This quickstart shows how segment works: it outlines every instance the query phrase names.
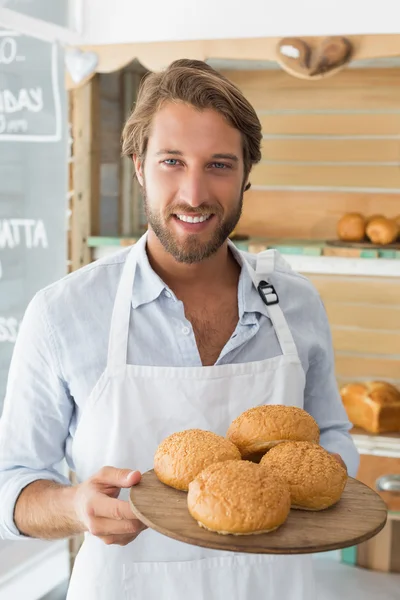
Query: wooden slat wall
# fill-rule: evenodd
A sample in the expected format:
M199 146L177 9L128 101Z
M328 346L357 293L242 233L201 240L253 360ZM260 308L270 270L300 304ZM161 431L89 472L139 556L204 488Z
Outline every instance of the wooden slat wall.
M366 214L381 213L391 216L400 215L400 82L397 69L375 69L345 70L331 78L314 82L297 79L282 71L225 71L226 75L239 86L256 109L263 127L262 162L256 166L251 176L252 190L246 194L243 216L237 232L257 236L292 237L300 239L329 238L336 235L336 224L343 212L356 211ZM288 223L284 213L294 218Z
M313 283L321 295L326 308L331 327L336 360L336 373L339 385L353 380L384 379L400 387L400 282L397 278L373 277L359 277L305 274Z
M369 215L382 213L390 217L394 217L400 214L400 201L398 196L393 194L383 194L357 193L349 194L337 192L272 190L264 191L254 191L250 190L244 195L244 203L243 214L237 229L239 233L245 233L261 237L280 237L296 239L331 239L336 237L337 221L346 212L355 211Z

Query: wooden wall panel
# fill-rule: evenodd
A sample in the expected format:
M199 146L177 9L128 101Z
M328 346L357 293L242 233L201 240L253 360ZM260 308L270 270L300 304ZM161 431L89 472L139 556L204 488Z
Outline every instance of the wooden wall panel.
M350 381L374 379L389 381L400 387L400 282L397 278L375 277L359 277L305 274L312 282L319 292L325 305L330 323L335 354L336 373L339 386Z
M330 113L320 114L312 112L312 104L310 104L309 111L305 113L284 113L266 114L260 113L259 117L262 125L264 134L289 135L300 135L339 136L379 136L398 135L400 131L400 114L392 113L344 113L340 114Z
M327 275L307 275L315 286L325 301L345 303L352 302L370 304L374 304L384 310L386 306L393 307L400 307L400 279L393 277L363 277Z
M395 307L387 306L382 311L382 304L363 304L361 297L357 303L330 302L329 300L324 304L331 324L346 327L356 327L364 329L377 330L396 330L400 331L400 305Z
M251 179L254 186L270 186L319 187L327 187L332 189L341 186L353 188L398 189L400 192L400 168L396 166L388 166L372 165L368 166L350 165L331 166L323 165L295 165L289 161L284 164L259 164L254 168Z
M377 163L392 162L395 167L400 161L400 139L327 139L323 139L285 138L283 139L264 139L262 145L263 161L294 161L319 163L324 162L342 163L351 162L368 162ZM264 183L268 185L268 180Z
M357 211L365 214L380 213L390 216L400 215L400 82L397 69L346 69L333 77L318 81L299 80L282 71L225 71L226 75L240 88L255 107L263 127L263 161L255 167L251 176L253 195L247 195L239 232L254 236L290 237L300 239L324 239L336 236L336 222L344 212Z
M341 378L345 380L366 380L373 378L380 380L399 380L400 358L392 358L389 356L380 357L375 355L353 354L336 351L336 371Z
M358 329L354 327L350 328L343 328L339 326L332 326L332 333L335 350L367 354L392 355L400 355L400 338L399 331L392 331L392 332L377 330L370 330Z
M278 190L260 191L250 189L244 196L243 213L237 228L238 233L259 237L303 239L331 239L336 238L336 232L337 222L344 213L352 211L361 213L367 216L381 212L389 217L394 217L400 214L400 195L388 194L327 192L313 191L286 191ZM249 180L253 182L252 175Z

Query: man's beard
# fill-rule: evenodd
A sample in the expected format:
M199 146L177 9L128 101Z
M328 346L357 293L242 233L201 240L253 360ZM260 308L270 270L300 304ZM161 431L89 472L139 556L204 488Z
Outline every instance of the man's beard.
M196 211L192 207L179 204L172 207L164 216L150 209L145 184L143 190L144 204L148 223L166 251L173 256L176 261L189 264L196 263L208 258L218 251L235 228L241 216L243 203L243 188L241 191L238 203L234 209L223 218L223 212L220 205L212 206L203 203ZM219 222L210 239L205 242L200 241L200 235L194 233L187 235L184 242L174 235L173 231L168 227L168 220L175 218L173 215L178 213L194 216L201 216L205 214L213 213L213 219L217 219Z

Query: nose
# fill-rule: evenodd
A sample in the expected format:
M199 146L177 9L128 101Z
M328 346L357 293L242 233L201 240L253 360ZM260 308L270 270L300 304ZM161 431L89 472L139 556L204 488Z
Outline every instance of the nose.
M195 208L199 206L208 200L208 194L205 173L199 170L187 169L180 181L179 196L179 201Z

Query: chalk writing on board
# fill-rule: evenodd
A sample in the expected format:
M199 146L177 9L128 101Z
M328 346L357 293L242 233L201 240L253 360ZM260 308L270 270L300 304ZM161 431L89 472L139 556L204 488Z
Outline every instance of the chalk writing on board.
M61 139L62 132L61 103L58 82L58 49L56 44L50 44L41 40L26 37L15 32L0 30L0 141L56 142ZM47 85L49 76L51 80L51 86Z
M11 343L15 343L16 339L17 339L18 331L20 323L16 318L12 317L7 318L0 316L0 343L4 343L8 342Z
M29 249L38 247L47 248L48 246L48 238L45 226L42 220L26 219L0 219L0 249L8 248L12 249L22 245Z

